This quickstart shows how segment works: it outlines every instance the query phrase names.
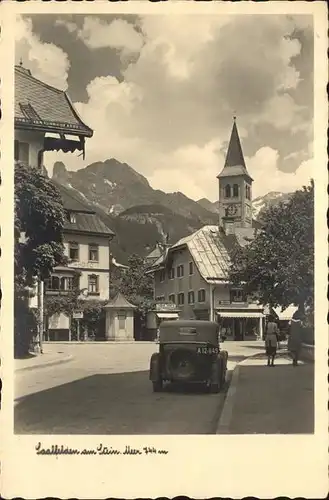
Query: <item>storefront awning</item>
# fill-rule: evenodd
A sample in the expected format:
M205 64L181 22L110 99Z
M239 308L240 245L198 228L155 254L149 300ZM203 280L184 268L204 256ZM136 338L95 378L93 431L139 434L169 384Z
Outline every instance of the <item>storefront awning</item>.
M164 312L162 313L158 312L157 315L158 318L163 319L178 319L179 316L178 313L170 312Z
M217 311L221 318L261 318L265 315L261 312L244 312L228 311L230 312L224 311L226 312Z
M279 321L290 321L292 318L294 313L297 311L298 307L294 306L290 305L292 306L288 306L283 312L281 309L281 307L274 308L274 311L278 317Z

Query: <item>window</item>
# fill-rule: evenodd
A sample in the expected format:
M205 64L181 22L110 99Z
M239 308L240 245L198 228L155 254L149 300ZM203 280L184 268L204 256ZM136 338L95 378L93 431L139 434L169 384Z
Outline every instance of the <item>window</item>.
M88 292L92 294L93 292L94 294L99 292L99 277L96 275L89 275L88 278Z
M161 270L159 276L159 278L160 282L164 282L165 280L165 271L163 270Z
M47 290L52 291L68 291L73 289L73 277L64 277L52 276L45 282L46 288Z
M238 184L234 184L233 187L233 197L238 197L239 195L239 188Z
M194 271L194 269L193 262L189 262L189 275L193 275Z
M177 277L183 277L184 275L184 265L179 265L177 268Z
M175 268L171 268L169 271L168 275L169 277L169 279L174 279L175 277Z
M200 289L198 292L198 302L200 303L205 302L206 296L205 291L204 289Z
M73 278L71 277L61 277L60 280L60 289L66 291L72 290L73 288Z
M14 158L16 161L20 161L28 166L29 162L29 144L15 140L14 143Z
M69 213L69 219L70 223L76 223L76 214L74 213Z
M194 304L195 300L195 296L194 291L190 291L189 293L188 291L188 303L190 304Z
M251 190L249 185L246 185L246 197L249 201L251 198Z
M124 311L120 311L118 314L119 331L120 330L125 330L126 328L126 312Z
M225 188L225 196L226 198L230 198L231 196L231 187L230 185L226 185Z
M40 121L40 117L30 103L26 104L21 104L20 102L20 106L21 110L25 116L27 118L34 121Z
M183 305L184 303L184 293L179 293L178 296L178 305Z
M175 304L175 294L169 294L169 298L168 296L169 302L171 302Z
M241 289L232 289L234 290L230 290L230 301L233 302L245 302L245 295Z
M90 244L89 247L89 261L94 262L98 262L99 260L99 250L98 245L94 244Z
M69 259L74 261L78 261L79 259L79 244L76 242L69 242Z
M165 296L163 295L159 295L161 296L156 296L155 299L157 302L165 301Z

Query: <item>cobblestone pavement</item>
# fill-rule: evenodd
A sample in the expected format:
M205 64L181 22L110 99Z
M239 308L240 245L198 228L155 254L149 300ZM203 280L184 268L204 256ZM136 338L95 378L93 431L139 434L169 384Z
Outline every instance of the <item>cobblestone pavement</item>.
M162 393L153 393L148 377L150 355L158 349L156 344L135 344L70 345L64 344L59 346L64 355L73 355L72 361L58 366L45 367L39 370L17 372L15 379L15 429L15 433L78 434L204 434L216 432L216 428L225 397L225 392L218 395L207 394L201 388L193 387L180 391L172 387ZM229 353L228 380L237 362L264 349L261 342L225 342L223 346Z

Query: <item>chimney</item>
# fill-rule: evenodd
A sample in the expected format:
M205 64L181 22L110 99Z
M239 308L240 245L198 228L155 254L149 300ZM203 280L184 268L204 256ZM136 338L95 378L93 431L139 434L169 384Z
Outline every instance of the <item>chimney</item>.
M222 218L223 229L225 234L227 235L234 234L235 232L235 226L234 219L235 218L226 216Z

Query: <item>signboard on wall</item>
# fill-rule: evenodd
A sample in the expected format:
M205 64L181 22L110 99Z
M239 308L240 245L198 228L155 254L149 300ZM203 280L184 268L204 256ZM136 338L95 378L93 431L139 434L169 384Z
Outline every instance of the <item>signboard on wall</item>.
M73 319L83 319L83 312L79 311L77 311L73 312L73 316L72 314Z
M158 303L155 305L156 311L175 311L177 310L177 306L173 303Z

